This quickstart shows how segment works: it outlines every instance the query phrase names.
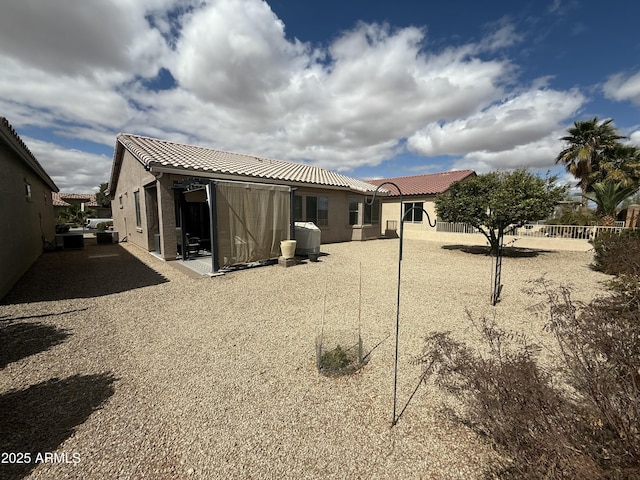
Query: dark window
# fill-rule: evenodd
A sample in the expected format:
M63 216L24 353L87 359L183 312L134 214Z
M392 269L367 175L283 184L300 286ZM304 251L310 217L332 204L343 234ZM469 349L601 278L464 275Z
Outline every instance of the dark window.
M134 194L135 213L136 215L136 224L137 228L142 226L141 221L141 211L139 195L139 191L135 191Z
M294 221L303 221L302 202L302 197L298 196L294 196Z
M379 220L380 206L379 199L375 199L372 205L367 204L370 200L365 201L364 206L364 224L369 225L374 225L379 224L380 218Z
M316 197L308 196L306 199L306 216L305 220L312 222L318 226L328 226L328 197Z
M354 225L358 224L359 202L357 198L350 198L349 201L349 225Z
M24 182L25 186L25 198L27 202L31 202L32 200L32 192L30 182L29 184L25 178Z
M423 202L410 202L404 204L404 216L405 222L418 223L422 223L423 217ZM415 210L410 210L413 208Z

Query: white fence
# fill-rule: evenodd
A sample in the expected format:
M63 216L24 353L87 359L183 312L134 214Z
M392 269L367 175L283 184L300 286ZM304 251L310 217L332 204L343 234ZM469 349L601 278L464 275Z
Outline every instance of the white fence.
M593 226L557 225L531 224L527 224L522 227L507 229L504 236L532 237L533 238L562 238L591 240L595 238L602 232L611 232L618 233L629 229L622 226L611 227ZM436 231L440 232L470 234L481 233L478 229L468 224L460 223L438 222L436 226Z

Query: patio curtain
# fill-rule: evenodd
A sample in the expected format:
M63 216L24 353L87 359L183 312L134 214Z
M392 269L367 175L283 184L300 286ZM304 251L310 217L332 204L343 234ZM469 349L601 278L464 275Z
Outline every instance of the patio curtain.
M290 187L250 183L220 181L215 184L217 224L216 236L220 266L230 266L235 264L248 263L278 257L280 253L280 241L289 238L290 216Z

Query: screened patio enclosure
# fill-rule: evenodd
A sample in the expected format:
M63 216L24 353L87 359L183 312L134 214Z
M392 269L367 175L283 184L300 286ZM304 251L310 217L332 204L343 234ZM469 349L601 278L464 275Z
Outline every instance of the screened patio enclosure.
M280 241L293 238L291 205L294 189L288 186L243 182L224 181L198 178L186 180L174 186L176 190L176 218L178 229L178 250L184 260L199 254L200 249L210 252L213 273L222 268L277 258L280 253Z

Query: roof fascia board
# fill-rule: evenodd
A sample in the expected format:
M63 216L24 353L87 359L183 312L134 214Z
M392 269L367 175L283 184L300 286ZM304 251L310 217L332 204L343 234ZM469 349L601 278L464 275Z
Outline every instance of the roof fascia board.
M367 192L346 187L284 180L239 175L235 175L220 173L170 167L154 164L150 164L148 169L152 174L161 173L172 174L186 176L194 176L206 178L235 181L248 182L270 184L319 189L346 191L364 195L373 195L373 191ZM378 195L384 195L383 192L378 191Z

